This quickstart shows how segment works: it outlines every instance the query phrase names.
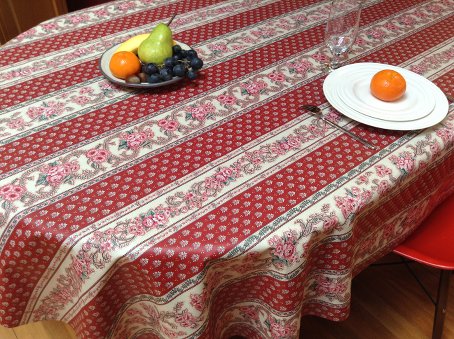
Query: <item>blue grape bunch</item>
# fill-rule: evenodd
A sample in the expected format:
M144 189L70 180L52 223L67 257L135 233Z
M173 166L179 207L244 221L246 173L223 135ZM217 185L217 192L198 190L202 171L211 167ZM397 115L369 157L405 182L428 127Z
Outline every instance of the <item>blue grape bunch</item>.
M186 77L190 80L196 79L198 75L198 71L203 67L203 61L198 56L197 52L193 49L187 50L182 49L180 45L173 45L173 55L165 60L163 65L159 66L153 63L143 64L140 78L143 82L147 82L151 84L155 84L171 80L175 77Z

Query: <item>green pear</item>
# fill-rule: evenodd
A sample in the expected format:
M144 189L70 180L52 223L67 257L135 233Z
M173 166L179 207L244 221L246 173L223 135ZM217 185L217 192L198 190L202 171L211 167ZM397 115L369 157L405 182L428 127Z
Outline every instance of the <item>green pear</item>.
M172 57L172 50L173 42L172 33L171 29L167 25L163 23L159 23L152 31L146 39L139 45L138 50L138 55L141 61L145 63L163 64L166 58Z

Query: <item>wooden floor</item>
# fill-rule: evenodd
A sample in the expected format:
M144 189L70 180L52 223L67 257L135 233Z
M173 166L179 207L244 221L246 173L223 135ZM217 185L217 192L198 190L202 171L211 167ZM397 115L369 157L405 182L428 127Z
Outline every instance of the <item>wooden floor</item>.
M35 323L19 326L14 328L10 328L0 327L0 339L76 339L76 336L72 328L66 324L62 322L56 321L43 321Z
M301 326L303 339L392 339L416 339L431 338L433 319L434 306L404 265L388 265L384 266L372 266L363 271L353 280L351 313L349 318L343 322L334 322L315 317L304 317ZM443 335L443 339L454 339L454 275L452 275L448 302L448 306ZM419 277L435 295L438 279L438 271L426 267L418 264L412 264ZM400 259L394 255L389 255L381 262L395 262Z

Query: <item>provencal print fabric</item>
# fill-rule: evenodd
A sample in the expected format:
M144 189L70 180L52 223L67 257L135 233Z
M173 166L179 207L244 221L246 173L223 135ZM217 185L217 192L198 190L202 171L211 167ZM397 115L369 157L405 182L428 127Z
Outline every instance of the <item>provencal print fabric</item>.
M120 0L49 20L0 47L0 322L7 327L45 319L67 320L81 338L227 338L235 334L251 338L297 338L300 317L309 313L337 321L348 317L351 279L363 268L392 249L450 192L453 181L453 132L452 111L442 123L429 129L405 133L376 129L353 122L332 109L323 96L323 33L329 9L329 1L232 0L228 1ZM453 94L454 42L453 1L366 1L362 14L360 35L349 56L351 62L381 62L403 67L429 78L443 90ZM137 34L148 32L156 24L174 14L178 14L172 24L175 39L195 48L205 64L199 79L148 91L138 91L115 86L104 78L98 68L98 60L105 49ZM299 110L302 103L319 104L326 116L380 147L374 152Z

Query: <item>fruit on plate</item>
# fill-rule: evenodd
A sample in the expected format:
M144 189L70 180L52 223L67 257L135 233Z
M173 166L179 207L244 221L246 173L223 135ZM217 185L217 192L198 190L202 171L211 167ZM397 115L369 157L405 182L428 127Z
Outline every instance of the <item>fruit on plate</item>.
M145 78L147 83L156 84L170 80L176 77L186 77L190 80L193 80L197 78L197 73L203 66L203 61L198 56L197 52L191 49L187 50L182 49L180 45L176 45L172 47L172 56L165 59L163 65L159 65L152 63L144 63L141 72L139 76L141 79ZM129 82L127 78L125 82Z
M145 63L153 63L158 65L162 65L165 59L172 57L172 49L173 45L172 32L168 25L163 23L159 23L152 31L146 39L142 41L138 48L138 55L141 61Z
M406 81L404 77L398 72L393 70L388 69L384 69L376 73L372 78L370 84L370 90L373 96L383 101L390 102L395 101L401 98L404 94L406 90Z
M141 69L141 63L137 55L129 51L121 51L113 54L110 60L109 65L110 70L114 76L121 79L125 79L131 76L139 73Z
M132 37L119 45L119 46L116 50L116 52L124 51L128 51L137 54L137 52L139 45L149 36L149 32L144 34L140 34L133 37Z

